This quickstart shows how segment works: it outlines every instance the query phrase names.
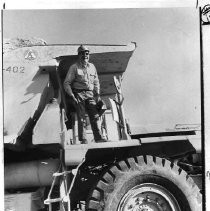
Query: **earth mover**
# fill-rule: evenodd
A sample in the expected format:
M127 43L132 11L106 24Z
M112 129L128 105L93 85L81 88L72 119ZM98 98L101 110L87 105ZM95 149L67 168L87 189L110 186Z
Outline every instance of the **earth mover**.
M76 53L79 45L48 45L44 44L26 45L4 52L3 62L4 120L5 206L5 210L26 211L48 210L53 211L87 210L92 211L202 211L202 175L201 136L200 125L176 125L175 129L170 131L138 134L132 134L123 109L123 96L121 88L122 76L125 71L129 61L137 46L134 42L127 45L87 45L91 53L90 62L94 63L97 69L101 86L101 96L104 102L104 106L100 108L101 116L101 126L104 134L109 141L104 143L94 143L89 121L87 116L88 144L79 144L77 130L77 118L63 88L63 81L69 68L76 60Z

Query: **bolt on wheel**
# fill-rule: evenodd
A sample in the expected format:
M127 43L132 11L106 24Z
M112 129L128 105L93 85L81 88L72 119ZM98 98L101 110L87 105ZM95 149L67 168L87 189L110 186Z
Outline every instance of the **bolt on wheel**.
M176 200L170 192L161 186L156 184L149 183L145 183L145 184L135 186L125 194L119 204L118 209L117 211L181 211L177 201Z

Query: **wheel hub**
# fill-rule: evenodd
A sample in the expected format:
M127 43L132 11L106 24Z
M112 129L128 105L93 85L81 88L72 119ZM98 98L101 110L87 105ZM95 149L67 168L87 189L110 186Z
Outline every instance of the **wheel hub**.
M167 190L161 186L155 184L149 183L144 183L146 184L138 185L136 186L127 192L123 197L120 202L118 206L118 210L116 211L181 211L181 210L176 200L172 194Z

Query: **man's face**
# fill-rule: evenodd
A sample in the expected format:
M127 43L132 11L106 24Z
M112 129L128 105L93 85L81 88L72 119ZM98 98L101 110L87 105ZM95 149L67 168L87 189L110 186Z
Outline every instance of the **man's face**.
M79 60L83 63L87 63L89 60L89 51L81 51L79 54Z

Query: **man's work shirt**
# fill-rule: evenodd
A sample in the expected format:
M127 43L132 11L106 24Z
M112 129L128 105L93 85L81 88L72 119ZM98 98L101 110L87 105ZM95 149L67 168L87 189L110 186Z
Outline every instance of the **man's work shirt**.
M71 66L66 76L64 83L64 88L67 93L71 96L72 95L72 91L76 90L87 91L91 91L96 94L99 94L100 90L99 81L97 73L95 66L91 63L87 63L86 67L81 64L82 63L77 62Z

